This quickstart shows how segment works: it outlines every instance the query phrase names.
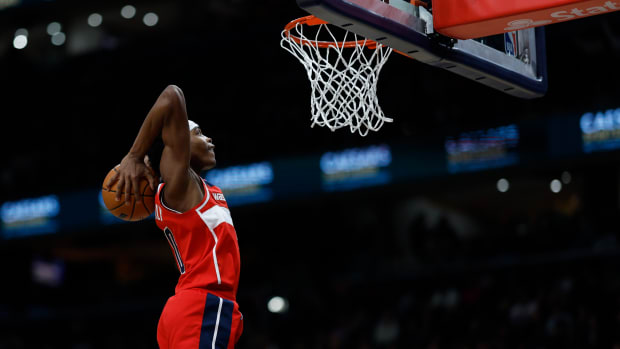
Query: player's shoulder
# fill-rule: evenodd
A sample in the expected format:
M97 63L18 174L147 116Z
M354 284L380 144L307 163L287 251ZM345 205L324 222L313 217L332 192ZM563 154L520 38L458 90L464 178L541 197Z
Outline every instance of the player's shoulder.
M203 179L210 193L212 198L221 206L227 206L226 201L226 200L222 191L220 188L207 181Z
M217 192L222 193L222 189L217 186L211 183L205 179L203 179L203 180L210 192Z

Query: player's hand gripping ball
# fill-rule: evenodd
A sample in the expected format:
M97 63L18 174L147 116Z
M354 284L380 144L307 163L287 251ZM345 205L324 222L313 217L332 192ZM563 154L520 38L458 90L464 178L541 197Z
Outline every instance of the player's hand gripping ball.
M102 193L103 201L106 207L112 214L121 219L127 221L137 221L142 220L150 216L154 210L155 193L151 188L146 178L141 178L139 182L139 190L142 195L142 202L137 202L134 193L131 193L129 204L126 204L124 190L122 189L121 198L120 202L116 200L116 195L118 188L117 186L118 180L108 189L106 185L112 176L116 173L118 166L109 171L103 182L102 189Z

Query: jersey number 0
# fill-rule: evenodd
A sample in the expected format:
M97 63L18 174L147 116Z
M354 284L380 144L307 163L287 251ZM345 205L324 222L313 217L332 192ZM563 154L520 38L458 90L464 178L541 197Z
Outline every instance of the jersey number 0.
M185 274L185 269L179 250L173 234L171 230L167 227L164 230L165 235L168 241L172 248L181 274Z

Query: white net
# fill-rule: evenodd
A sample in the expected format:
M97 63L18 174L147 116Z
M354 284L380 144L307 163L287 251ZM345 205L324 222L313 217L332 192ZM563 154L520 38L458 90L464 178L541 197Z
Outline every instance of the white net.
M338 41L327 23L310 27L298 22L289 32L285 29L282 34L281 46L297 58L305 66L311 85L311 126L318 125L334 131L347 125L352 133L358 132L362 136L366 136L369 131L378 131L384 123L393 121L384 115L377 98L377 85L380 72L392 51L389 47L381 45L346 31L342 40ZM311 28L312 34L304 35L304 27ZM318 41L325 36L332 41Z

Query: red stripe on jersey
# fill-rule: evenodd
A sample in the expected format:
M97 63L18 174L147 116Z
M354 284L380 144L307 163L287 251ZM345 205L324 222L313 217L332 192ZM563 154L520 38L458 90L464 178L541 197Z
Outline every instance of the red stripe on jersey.
M155 198L157 226L164 231L176 260L181 273L176 287L175 294L184 289L199 288L208 290L214 294L230 300L235 300L238 286L240 269L240 257L237 237L229 209L222 192L218 187L209 185L203 181L205 194L201 202L191 209L182 213L166 207L161 200L160 196L165 184L160 184Z

